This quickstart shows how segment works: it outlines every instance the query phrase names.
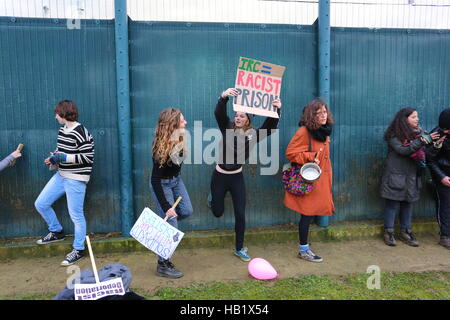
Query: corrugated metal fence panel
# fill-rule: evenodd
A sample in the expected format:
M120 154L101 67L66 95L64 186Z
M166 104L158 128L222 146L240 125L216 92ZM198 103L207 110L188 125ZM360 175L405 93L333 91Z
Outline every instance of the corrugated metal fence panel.
M53 114L54 103L66 98L76 101L80 109L80 120L93 134L96 145L96 157L92 179L88 186L85 207L89 232L107 232L120 230L116 98L114 52L114 27L112 21L82 21L81 30L68 30L64 20L1 18L0 26L0 157L7 156L20 141L25 144L24 156L15 166L0 173L0 237L36 235L46 233L45 225L32 204L52 174L42 163L43 159L54 147L58 127ZM201 121L200 141L205 130L217 127L213 112L219 93L233 85L239 56L246 56L286 66L282 92L283 108L278 155L279 168L286 162L284 151L296 129L302 107L317 94L316 32L311 26L204 23L130 22L130 52L134 162L135 216L146 206L154 207L150 200L148 181L151 171L151 144L159 112L166 107L178 107L183 111L194 141L194 121ZM336 121L333 136L334 197L337 211L331 222L382 218L383 202L378 193L378 185L386 150L382 135L397 109L407 105L416 107L426 130L433 127L441 110L450 106L449 96L450 78L450 35L448 31L343 29L334 27L332 34L332 86L331 105ZM261 165L247 165L244 170L247 189L247 226L263 226L297 222L298 216L282 206L283 194L280 183L280 170L276 176L260 176ZM225 216L219 220L213 217L206 205L213 164L185 164L182 171L195 211L192 217L180 223L183 230L196 230L234 227L231 199L227 195ZM434 216L434 205L431 195L425 190L421 201L414 207L417 216ZM65 200L61 199L54 206L67 231L72 232L73 227L68 215ZM258 127L264 119L257 116L254 122ZM209 145L211 141L203 141L202 147Z
M53 173L49 171L43 160L55 147L59 125L54 118L54 107L57 102L64 99L71 99L77 103L80 113L79 121L86 126L93 135L96 147L95 161L92 177L88 185L85 204L88 232L120 231L119 194L117 144L117 125L116 104L114 26L113 21L101 21L82 20L80 29L68 30L65 20L10 18L0 18L0 157L6 157L20 142L25 144L23 159L19 159L15 167L6 169L0 173L0 237L11 237L46 234L46 225L34 207L34 201ZM69 233L73 232L73 225L68 214L65 197L57 201L54 207L63 226Z
M188 122L187 126L194 139L194 121L201 121L203 131L217 126L214 116L214 108L220 93L234 84L239 57L244 56L286 66L281 95L283 103L283 112L280 127L279 166L285 162L284 151L294 132L303 106L317 94L315 69L316 63L315 34L312 27L277 25L186 23L159 22L155 23L131 22L130 33L131 46L130 51L134 153L135 209L137 216L145 206L155 207L150 198L149 181L152 167L151 146L159 112L166 107L179 107ZM244 170L247 193L247 226L275 225L297 220L298 216L284 208L282 204L281 172L274 176L260 176L260 165L247 165ZM180 223L183 230L220 229L233 229L234 225L231 196L226 197L224 218L216 219L206 206L214 164L184 164L182 174L194 207L194 215ZM253 122L259 127L264 119L256 116ZM229 116L233 117L232 104L228 103ZM204 141L203 148L209 145L210 141Z
M332 28L332 37L331 100L336 122L333 138L334 197L336 206L336 214L331 221L346 221L369 219L382 219L383 215L384 202L379 195L379 183L387 151L387 146L383 139L384 132L398 110L406 106L417 108L423 128L430 130L436 126L440 111L450 107L450 32L433 30L354 29ZM435 206L431 188L427 186L423 189L421 200L414 205L414 216L430 217L435 215Z

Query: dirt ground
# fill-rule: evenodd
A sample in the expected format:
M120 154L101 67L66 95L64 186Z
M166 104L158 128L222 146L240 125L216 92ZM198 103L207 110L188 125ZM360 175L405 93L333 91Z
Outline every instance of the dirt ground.
M312 250L325 259L323 263L313 263L298 259L296 255L298 249L296 243L275 244L249 247L249 253L253 258L260 257L270 262L278 272L281 279L312 274L321 275L341 275L353 273L366 273L369 266L378 265L382 272L403 272L450 271L450 251L437 244L438 236L418 237L422 245L416 249L400 242L396 247L388 247L380 240L375 239L354 241L318 242L312 244ZM173 255L172 262L186 275L179 279L169 279L160 277L155 274L156 264L156 256L150 252L102 255L95 255L98 269L107 264L118 263L126 265L131 271L133 279L130 287L151 294L162 287L171 286L184 286L194 283L214 281L243 280L249 279L247 263L240 260L232 254L233 249L213 248L199 248L197 249L180 249ZM38 294L56 293L63 289L69 276L66 268L59 265L64 257L29 259L23 258L0 262L0 298ZM91 260L87 257L78 264L81 270L91 269Z

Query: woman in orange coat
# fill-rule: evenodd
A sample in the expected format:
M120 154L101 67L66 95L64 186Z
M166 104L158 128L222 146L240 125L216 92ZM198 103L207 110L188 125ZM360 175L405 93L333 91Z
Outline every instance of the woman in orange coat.
M332 198L332 170L330 158L330 135L332 130L333 118L327 105L323 100L317 98L313 100L304 108L302 117L299 123L300 128L296 132L289 144L286 151L286 156L289 161L302 165L308 162L315 162L320 166L322 173L318 180L314 184L314 190L310 193L306 195L295 195L285 191L284 205L289 208L301 214L299 224L299 238L300 242L299 251L299 258L314 262L323 262L322 258L314 254L309 247L308 240L309 225L314 216L331 216L334 212L334 204ZM311 151L309 151L310 140L311 142Z

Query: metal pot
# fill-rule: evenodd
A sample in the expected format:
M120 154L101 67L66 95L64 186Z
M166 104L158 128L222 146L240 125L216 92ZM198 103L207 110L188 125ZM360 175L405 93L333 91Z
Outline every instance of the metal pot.
M314 162L308 162L303 165L300 170L300 174L305 181L309 182L313 182L320 178L322 171L318 165Z

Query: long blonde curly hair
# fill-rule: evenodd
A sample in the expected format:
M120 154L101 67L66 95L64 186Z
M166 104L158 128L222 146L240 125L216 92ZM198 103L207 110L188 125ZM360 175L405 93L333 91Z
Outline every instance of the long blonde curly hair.
M158 162L161 168L166 163L172 163L170 156L175 147L185 154L186 152L184 141L184 136L182 131L176 132L180 128L181 110L174 108L166 108L160 112L152 147L153 158Z

